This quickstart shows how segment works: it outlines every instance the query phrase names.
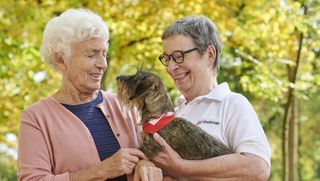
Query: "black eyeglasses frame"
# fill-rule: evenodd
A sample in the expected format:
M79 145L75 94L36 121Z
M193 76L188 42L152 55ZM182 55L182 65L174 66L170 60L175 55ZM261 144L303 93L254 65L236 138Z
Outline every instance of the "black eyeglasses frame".
M170 55L166 54L165 53L160 55L158 58L163 65L165 66L169 66L169 62L172 57L173 61L177 63L178 64L180 64L184 62L184 58L185 54L186 54L193 51L198 50L198 48L193 48L185 51L181 50L177 50L173 51ZM173 55L176 53L181 53L182 57L182 59L178 61L176 59ZM165 56L167 56L169 61L166 61Z

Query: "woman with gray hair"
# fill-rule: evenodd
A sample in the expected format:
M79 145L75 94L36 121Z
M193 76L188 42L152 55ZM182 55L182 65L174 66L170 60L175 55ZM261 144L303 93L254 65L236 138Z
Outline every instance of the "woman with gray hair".
M108 28L100 17L89 10L71 9L52 19L46 25L41 46L41 53L44 59L63 76L60 89L51 96L32 105L22 111L21 116L19 135L18 162L18 177L19 181L37 180L74 181L87 180L133 180L133 171L136 180L142 179L147 180L162 180L162 171L152 163L144 159L145 155L138 149L139 141L137 133L137 112L133 110L127 110L122 104L116 95L100 90L100 83L107 66L106 55L108 47L109 33Z
M204 16L191 16L177 20L165 30L162 36L163 44L163 54L159 56L159 60L165 67L168 73L172 78L176 86L182 95L178 100L177 113L177 117L182 117L200 127L208 133L219 140L233 150L235 154L230 154L203 160L186 160L180 157L157 133L153 136L164 149L159 155L155 157L154 163L170 175L178 178L180 177L197 180L267 180L270 173L270 148L267 138L255 112L252 106L246 98L240 94L231 91L227 83L217 84L217 78L218 74L221 49L218 32L213 22L208 18Z

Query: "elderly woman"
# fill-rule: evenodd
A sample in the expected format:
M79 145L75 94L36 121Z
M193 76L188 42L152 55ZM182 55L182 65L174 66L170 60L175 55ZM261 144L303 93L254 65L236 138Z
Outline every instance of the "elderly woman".
M213 22L205 16L192 16L180 19L175 22L165 30L162 36L163 44L163 53L159 58L161 62L165 67L168 73L173 79L176 86L183 96L178 100L177 115L184 118L197 125L232 149L236 153L203 160L183 160L157 133L153 137L166 149L153 160L157 166L163 169L174 177L184 177L199 180L252 180L256 181L268 179L270 170L270 150L268 141L256 114L253 108L249 102L244 96L230 91L227 83L218 84L217 79L219 67L219 56L221 51L221 47L217 30Z
M137 135L137 115L135 111L126 109L114 94L99 90L102 77L107 67L106 56L109 36L108 29L102 19L97 15L88 10L71 9L50 20L45 27L41 49L41 54L50 65L62 75L61 88L51 96L34 104L22 111L19 136L18 163L18 177L20 181L33 180L76 181L87 180L132 180L135 168L135 180L143 179L148 180L162 180L162 171L147 161L140 161L146 156L137 149L139 142Z

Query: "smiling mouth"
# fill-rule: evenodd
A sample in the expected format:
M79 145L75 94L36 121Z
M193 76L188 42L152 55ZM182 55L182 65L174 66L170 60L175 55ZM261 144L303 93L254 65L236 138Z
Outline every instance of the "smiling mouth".
M93 74L89 74L91 78L92 77L94 79L99 80L103 77L102 76L101 74L97 74L91 73Z
M173 77L175 81L180 81L184 79L189 73L183 73L178 75L177 75Z

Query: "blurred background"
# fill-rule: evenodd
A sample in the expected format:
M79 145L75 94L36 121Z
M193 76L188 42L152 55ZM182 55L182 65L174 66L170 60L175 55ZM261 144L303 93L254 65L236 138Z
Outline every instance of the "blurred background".
M250 100L257 112L270 143L272 152L272 168L270 180L275 181L320 181L320 129L316 127L320 125L320 68L320 0L203 0L72 0L64 1L42 0L14 0L0 2L0 181L12 181L17 180L16 176L17 144L20 111L35 102L54 93L58 88L61 77L47 66L42 60L39 53L42 32L47 21L51 18L70 8L87 8L101 15L110 28L109 67L103 80L103 89L112 91L116 91L115 76L122 74L134 73L136 69L142 67L159 75L164 81L172 99L175 100L179 94L157 58L162 53L161 34L165 28L175 20L184 16L200 14L205 15L212 19L218 28L223 46L222 60L219 78L219 83L227 81L233 91L242 93Z

